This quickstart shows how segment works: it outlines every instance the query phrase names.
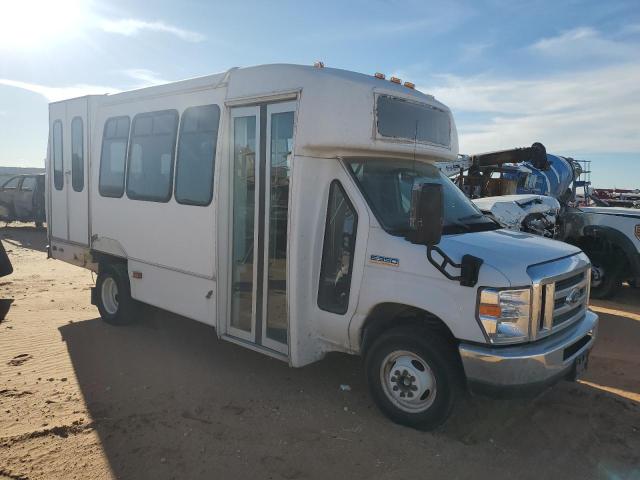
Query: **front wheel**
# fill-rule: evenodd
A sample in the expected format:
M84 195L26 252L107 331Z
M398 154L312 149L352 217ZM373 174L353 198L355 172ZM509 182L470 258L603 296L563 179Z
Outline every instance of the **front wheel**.
M137 303L131 296L130 287L127 272L125 267L113 266L105 266L99 273L96 284L96 303L102 319L107 323L114 325L124 325L132 323L138 314Z
M612 297L621 288L620 267L613 262L595 261L592 263L591 278L591 297L595 299L607 299Z
M374 401L385 415L395 422L421 430L431 430L444 423L450 415L461 392L463 377L459 361L450 342L443 336L429 330L404 328L399 328L383 334L370 348L365 359L367 382Z

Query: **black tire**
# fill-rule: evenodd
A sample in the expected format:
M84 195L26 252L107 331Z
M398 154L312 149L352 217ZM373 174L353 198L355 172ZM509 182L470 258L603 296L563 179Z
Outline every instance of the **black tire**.
M419 328L402 327L383 333L368 349L365 359L365 372L368 386L373 399L382 412L395 423L426 431L431 430L443 424L451 414L463 390L464 376L459 358L451 341L435 331ZM414 386L415 375L419 371L436 382L429 384L418 380ZM412 399L392 398L398 395L410 395L409 390L415 386L416 396ZM416 402L415 408L401 406L402 402ZM394 356L402 352L408 352L412 355L402 355L394 360ZM415 369L406 368L408 358ZM419 360L415 364L411 356L416 356ZM433 385L434 389L425 388L425 385ZM426 372L420 369L419 365L426 367ZM422 389L422 396L417 397ZM397 391L402 390L395 394L391 390Z
M137 317L139 312L139 304L131 296L130 287L127 270L124 265L108 265L101 268L96 283L96 303L102 319L109 324L119 326L133 323ZM115 299L113 294L115 287Z
M622 285L621 276L621 271L622 265L617 262L611 262L592 260L591 292L590 296L594 299L608 299L613 297L620 289Z

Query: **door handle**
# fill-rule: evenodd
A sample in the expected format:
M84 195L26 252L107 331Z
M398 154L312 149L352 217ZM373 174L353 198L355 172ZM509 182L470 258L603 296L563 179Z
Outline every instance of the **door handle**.
M66 176L67 175L71 175L71 170L68 170L64 172Z

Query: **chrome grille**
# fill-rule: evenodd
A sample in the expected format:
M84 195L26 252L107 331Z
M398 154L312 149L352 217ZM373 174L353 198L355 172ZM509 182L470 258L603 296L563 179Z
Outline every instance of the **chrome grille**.
M563 273L559 273L560 265L556 265L555 268L530 267L530 274L534 280L532 313L533 317L531 337L534 340L550 335L569 326L583 317L588 307L588 303L590 283L590 266L584 254L579 254L579 261L572 262L569 269ZM551 274L543 277L544 273Z

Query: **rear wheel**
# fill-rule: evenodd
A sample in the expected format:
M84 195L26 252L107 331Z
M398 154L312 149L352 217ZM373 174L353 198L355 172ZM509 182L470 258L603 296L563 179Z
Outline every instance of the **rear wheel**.
M457 356L449 340L434 332L425 329L399 328L383 334L376 340L367 353L365 360L365 366L368 385L374 401L386 416L394 422L422 430L431 430L444 423L451 413L462 389L463 377Z
M122 266L106 266L101 269L96 284L96 303L102 319L106 322L113 325L123 325L132 323L135 319L138 313L138 303L131 297L129 281L126 268Z

